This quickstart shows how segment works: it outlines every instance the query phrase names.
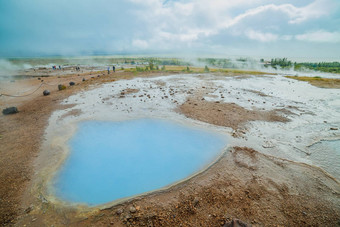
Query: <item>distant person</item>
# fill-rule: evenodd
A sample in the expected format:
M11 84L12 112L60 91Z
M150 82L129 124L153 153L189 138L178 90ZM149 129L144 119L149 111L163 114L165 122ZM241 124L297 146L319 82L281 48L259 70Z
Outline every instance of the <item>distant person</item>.
M107 68L108 74L110 74L110 67Z
M113 64L113 68L112 66L113 69L113 72L115 72L115 66Z
M61 70L61 66L59 64L59 70Z

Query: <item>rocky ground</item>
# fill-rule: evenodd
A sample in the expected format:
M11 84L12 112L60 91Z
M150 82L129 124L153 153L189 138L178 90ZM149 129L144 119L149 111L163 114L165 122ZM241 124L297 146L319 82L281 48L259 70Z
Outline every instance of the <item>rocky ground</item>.
M312 121L310 111L323 117L327 116L330 124L337 124L336 115L326 115L328 109L322 109L327 103L323 103L316 99L306 104L302 98L295 100L289 97L283 100L279 89L264 89L235 86L238 81L248 81L251 75L234 77L229 75L225 83L223 74L210 77L198 76L188 77L188 81L175 76L162 78L159 73L145 73L137 75L131 72L119 72L107 76L105 72L84 72L63 76L47 77L42 80L50 84L51 95L42 97L42 91L47 87L42 87L32 95L20 98L1 97L0 106L4 108L10 105L18 105L19 113L0 117L1 152L0 179L0 215L1 225L34 226L169 226L221 226L235 218L256 226L292 225L297 226L333 226L340 225L340 186L338 181L320 168L297 162L302 160L307 163L314 161L306 158L303 152L298 153L296 147L302 148L301 143L293 142L289 145L279 145L274 142L287 142L291 135L295 140L301 124L305 125L307 120L314 128L320 121ZM172 117L209 127L215 127L232 136L231 142L233 146L210 168L187 181L176 185L166 190L129 200L117 205L91 209L80 207L61 206L32 191L32 185L38 175L36 161L45 151L40 149L47 140L49 128L56 123L62 125L83 118L108 118L105 110L110 110L110 117L114 119L122 115L130 117L145 116ZM17 87L33 88L41 84L41 77L13 82L0 83L0 91L15 92ZM76 86L67 86L67 90L57 91L57 84L62 83L68 85L68 81L76 81ZM254 77L252 80L266 81L273 86L281 81L269 78ZM281 83L292 88L306 86L302 84L294 84L288 79ZM290 135L279 139L280 133L286 133L291 128ZM330 131L321 131L322 136L330 136ZM297 135L309 141L313 136ZM314 104L323 110L318 111L314 108ZM272 131L266 128L278 128ZM87 111L91 108L98 111ZM120 80L136 78L132 80Z

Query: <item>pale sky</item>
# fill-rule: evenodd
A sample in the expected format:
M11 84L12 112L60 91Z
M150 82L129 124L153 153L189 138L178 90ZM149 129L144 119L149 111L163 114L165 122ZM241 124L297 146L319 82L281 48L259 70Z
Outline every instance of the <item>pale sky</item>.
M332 58L340 61L340 0L187 0L74 0L0 0L0 56L5 57L14 56L75 55L104 54L156 54L217 55L221 56L240 55L259 56Z

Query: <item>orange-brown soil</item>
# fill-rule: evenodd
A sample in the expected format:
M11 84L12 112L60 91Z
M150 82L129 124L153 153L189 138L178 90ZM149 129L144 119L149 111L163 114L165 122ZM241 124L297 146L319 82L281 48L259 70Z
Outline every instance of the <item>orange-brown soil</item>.
M260 120L258 121L281 122L287 122L290 120L280 115L283 111L279 109L277 110L266 111L258 110L248 110L234 103L230 103L212 102L207 101L202 98L192 97L184 103L179 107L179 111L188 117L198 120L216 125L229 127L236 130L242 127L246 122Z

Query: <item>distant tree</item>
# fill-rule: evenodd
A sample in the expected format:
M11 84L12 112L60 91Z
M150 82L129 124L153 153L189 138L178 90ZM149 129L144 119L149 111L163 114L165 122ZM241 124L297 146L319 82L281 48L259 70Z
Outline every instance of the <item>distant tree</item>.
M149 64L149 68L151 71L154 70L154 65L153 61L150 61Z
M205 72L209 72L210 71L207 65L206 65L204 69Z

